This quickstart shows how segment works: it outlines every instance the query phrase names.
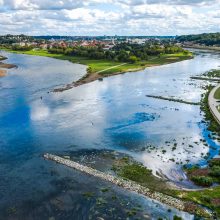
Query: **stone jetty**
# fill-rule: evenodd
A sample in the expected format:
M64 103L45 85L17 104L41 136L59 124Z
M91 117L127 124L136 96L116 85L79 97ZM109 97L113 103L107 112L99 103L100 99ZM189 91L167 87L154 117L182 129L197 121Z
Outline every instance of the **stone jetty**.
M172 97L166 97L160 96L150 95L146 95L146 97L158 99L169 101L182 103L185 104L196 105L200 105L200 103L188 101L183 100L179 99L176 99Z
M113 176L102 172L87 166L85 166L71 160L63 158L62 157L46 153L45 155L44 153L44 158L48 159L72 168L85 173L99 178L112 183L123 188L140 194L168 205L180 210L185 211L185 202L179 199L157 192L153 192L149 189L129 180L125 180L119 177Z

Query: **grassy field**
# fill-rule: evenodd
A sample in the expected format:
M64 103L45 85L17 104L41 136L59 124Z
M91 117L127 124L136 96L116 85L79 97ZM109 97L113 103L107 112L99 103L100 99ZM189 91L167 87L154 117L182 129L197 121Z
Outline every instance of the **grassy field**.
M214 94L214 98L216 99L220 99L220 88L218 88Z
M198 204L204 205L209 208L215 211L218 217L220 217L220 186L219 186L208 189L199 191L189 191L177 192L177 196L180 198L181 198L192 201Z

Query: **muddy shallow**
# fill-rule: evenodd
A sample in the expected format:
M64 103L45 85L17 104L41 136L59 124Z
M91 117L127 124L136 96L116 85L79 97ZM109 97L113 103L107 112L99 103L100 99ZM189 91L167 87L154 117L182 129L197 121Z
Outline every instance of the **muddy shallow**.
M7 62L16 64L19 68L9 70L7 76L0 79L0 133L0 196L1 194L0 208L4 220L16 217L15 219L71 219L71 215L78 219L96 219L105 215L108 209L113 208L111 219L120 216L123 220L132 208L141 204L143 211L138 211L138 215L156 219L161 216L169 216L178 211L167 212L168 207L127 192L96 179L43 160L41 155L46 152L62 154L66 152L88 150L89 155L92 149L102 150L109 149L129 154L153 170L163 174L179 184L188 187L195 187L187 181L182 181L185 177L181 170L181 166L187 162L205 164L206 160L202 157L208 153L212 156L218 153L219 143L209 138L199 106L190 105L149 98L145 95L159 95L168 97L172 96L176 98L199 103L203 91L202 86L206 84L202 81L191 80L190 76L198 75L208 70L220 67L219 54L209 53L199 53L194 59L163 66L148 68L143 71L106 78L101 82L98 81L69 90L62 93L47 93L53 89L78 79L86 72L86 66L48 58L5 53L8 58ZM117 202L110 203L110 193L105 199L109 202L102 204L102 208L98 208L100 201L96 201L102 194L99 189L104 186L110 187L112 192L125 201L121 206ZM93 191L95 196L88 200L82 193ZM185 219L193 218L181 212ZM209 149L207 143L214 147Z

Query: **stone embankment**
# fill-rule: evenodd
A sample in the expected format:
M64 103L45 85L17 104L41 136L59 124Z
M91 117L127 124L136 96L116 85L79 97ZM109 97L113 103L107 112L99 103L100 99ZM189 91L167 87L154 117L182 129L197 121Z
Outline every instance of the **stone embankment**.
M44 158L48 159L67 166L77 170L85 173L102 179L110 182L118 186L122 187L126 189L143 195L173 207L183 211L186 211L186 206L185 202L179 199L157 192L153 192L147 188L140 185L132 181L122 179L122 178L110 175L97 170L87 166L82 165L71 160L63 158L62 157L46 153L45 155L44 153Z
M200 105L200 103L192 102L179 99L172 98L160 96L150 95L146 95L146 97L158 99L165 100L169 101L182 103L186 104L195 105Z

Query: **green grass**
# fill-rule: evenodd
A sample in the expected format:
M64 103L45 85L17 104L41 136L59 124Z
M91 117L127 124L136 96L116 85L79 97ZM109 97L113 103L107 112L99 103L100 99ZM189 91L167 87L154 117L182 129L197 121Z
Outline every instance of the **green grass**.
M218 186L216 187L204 190L198 191L192 191L178 192L178 196L184 199L192 201L202 205L204 205L209 208L213 210L217 213L218 216L220 216L220 206L215 206L212 202L213 199L219 199L220 197L220 186Z
M197 192L195 192L196 194L196 198L194 195L192 191L175 190L170 187L165 180L159 178L154 176L151 171L145 167L141 164L127 157L123 157L125 158L118 159L114 162L112 170L119 176L126 179L131 180L145 187L146 187L152 191L156 191L174 197L186 200L187 201L194 202L200 204L206 205L208 203L203 203L205 202L199 200L199 196L203 195L203 191ZM198 206L194 206L195 209L190 211L196 213L199 215L204 215L204 212L201 212L201 209L198 208ZM204 189L204 194L208 194L209 191L205 190ZM212 198L214 198L218 197L218 193L215 197Z
M115 66L122 64L124 62L118 62L107 60L97 60L91 59L84 57L68 56L61 54L52 54L47 52L49 51L45 50L39 50L23 51L19 51L7 50L7 51L15 53L19 53L38 56L42 56L54 58L58 59L72 61L70 62L83 64L88 66L91 67L91 72L93 73L101 71L109 68ZM113 68L100 73L100 76L106 76L111 75L117 73L130 71L140 69L142 69L148 66L161 65L180 61L188 59L192 57L191 53L187 54L187 55L183 53L179 53L175 54L169 54L161 55L160 57L154 56L149 57L149 60L145 61L139 61L133 64L128 63L125 65Z
M214 98L216 99L220 99L220 88L218 88L214 94Z
M128 157L124 157L124 158L119 159L114 162L112 169L117 175L123 178L134 181L143 186L148 188L153 191L158 191L162 192L166 194L169 194L169 188L165 180L160 179L152 174L152 171L148 169L144 166Z
M205 73L205 74L202 75L210 77L220 78L220 70L214 69L210 71Z

